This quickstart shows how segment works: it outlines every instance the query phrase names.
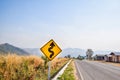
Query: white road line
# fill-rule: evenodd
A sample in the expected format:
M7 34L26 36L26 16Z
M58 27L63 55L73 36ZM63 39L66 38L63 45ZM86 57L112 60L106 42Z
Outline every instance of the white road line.
M81 79L82 80L84 80L83 76L80 69L79 70L78 66L76 62L76 66L80 75Z

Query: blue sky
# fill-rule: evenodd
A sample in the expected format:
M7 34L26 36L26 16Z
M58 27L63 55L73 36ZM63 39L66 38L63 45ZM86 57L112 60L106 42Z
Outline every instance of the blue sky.
M119 38L120 32L120 1L118 0L18 0L0 0L0 43L10 43L16 46L24 48L38 48L51 39L53 39L59 44L61 48L65 48L69 47L76 48L80 48L85 49L90 48L94 50L112 50L119 51L120 49L120 36Z

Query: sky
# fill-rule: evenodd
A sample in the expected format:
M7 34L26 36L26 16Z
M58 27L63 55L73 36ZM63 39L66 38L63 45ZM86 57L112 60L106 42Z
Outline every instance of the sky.
M54 39L55 41L62 49L67 48L76 48L87 49L89 48L95 50L109 50L120 51L120 0L0 0L0 44L5 43L9 43L16 46L23 48L39 48L41 47L47 42L51 39Z

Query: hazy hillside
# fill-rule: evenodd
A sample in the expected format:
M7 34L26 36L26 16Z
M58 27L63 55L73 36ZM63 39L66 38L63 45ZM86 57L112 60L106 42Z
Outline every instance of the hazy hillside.
M65 57L63 56L71 55L71 57L77 57L78 55L85 56L85 50L77 48L66 48L64 49L63 49L60 55L60 56Z
M78 48L65 48L67 49L63 49L59 56L62 56L63 57L67 55L71 55L71 57L77 57L78 55L85 56L86 56L86 50ZM103 50L95 51L93 49L94 54L93 52L93 55L100 54L111 54L109 53L113 51L101 51Z
M86 50L78 48L66 48L62 50L62 52L57 56L59 57L63 57L69 55L71 55L71 57L77 57L78 55L85 56L86 54ZM39 48L25 48L24 50L26 51L32 55L34 55L39 56L44 55L44 53L43 55ZM112 51L94 51L93 55L100 54L108 54Z
M5 54L11 53L15 53L19 55L29 55L29 53L20 48L14 46L7 43L3 44L0 44L0 53Z
M26 48L22 49L14 46L7 43L3 44L0 44L0 53L5 54L10 53L8 52L13 53L17 53L19 55L34 55L38 56L45 55L43 54L42 53L39 48ZM86 54L86 50L78 48L66 48L62 50L62 52L57 56L59 57L63 57L69 55L71 55L71 57L77 57L78 55L85 56ZM92 55L99 54L108 54L112 51L94 51L94 54Z
M24 50L32 55L41 56L42 54L39 48L24 48Z
M77 48L66 48L62 50L62 52L57 56L59 57L63 57L69 55L71 55L71 57L77 57L78 55L85 56L85 50L84 50ZM42 54L39 48L25 48L24 50L30 53L30 54L40 56L45 54Z
M97 54L110 54L112 51L94 51L94 52L93 56ZM113 51L113 52L114 52L115 51Z

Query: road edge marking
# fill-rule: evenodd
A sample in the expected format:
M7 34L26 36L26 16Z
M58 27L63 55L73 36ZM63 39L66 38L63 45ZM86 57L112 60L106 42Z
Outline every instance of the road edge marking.
M65 70L68 66L72 60L71 58L65 65L56 75L56 76L51 79L52 80L57 80L57 78L63 74Z
M75 63L77 68L81 78L81 80L84 80L83 76L80 69L79 70L77 63L76 65L76 61Z

